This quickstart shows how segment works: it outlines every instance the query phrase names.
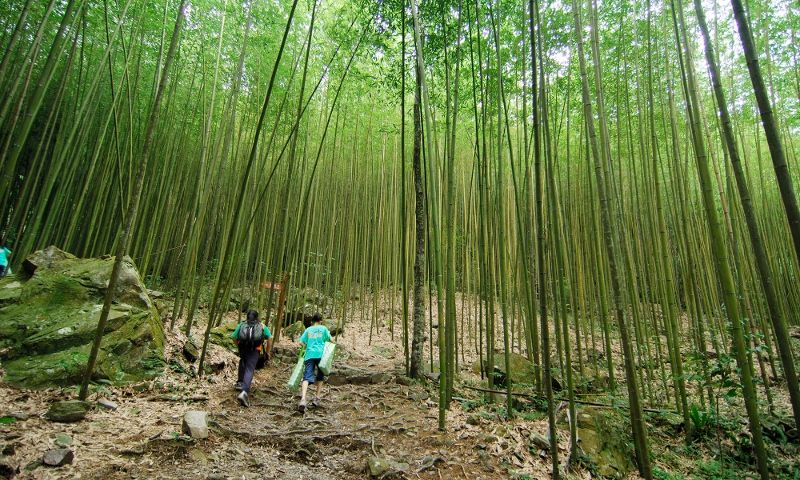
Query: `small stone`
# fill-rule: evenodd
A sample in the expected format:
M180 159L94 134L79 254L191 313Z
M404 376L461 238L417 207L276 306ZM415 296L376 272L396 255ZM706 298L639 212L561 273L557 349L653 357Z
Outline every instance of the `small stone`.
M391 377L387 374L383 373L375 373L370 376L370 383L373 384L385 384L391 381Z
M193 462L205 465L208 463L208 458L202 450L198 448L191 448L189 451L189 456Z
M410 398L418 402L427 400L430 396L429 395L426 391L422 390L423 391L417 391L410 394Z
M340 374L332 373L325 382L331 386L338 386L345 385L348 380L346 376Z
M353 375L348 377L347 378L347 382L354 385L366 385L371 383L371 375Z
M194 363L199 357L198 349L193 337L189 337L184 344L182 353L185 359L190 363Z
M110 400L104 398L97 400L97 404L104 408L108 409L113 411L118 409L118 404Z
M74 458L74 453L70 449L64 448L54 449L46 451L43 457L43 463L48 466L57 467L72 463Z
M78 400L69 400L67 401L61 401L53 403L46 414L46 418L55 422L68 423L82 421L91 407L89 403Z
M14 418L20 421L24 421L29 419L29 415L27 413L23 412L9 412L6 416Z
M548 439L543 435L536 433L532 433L529 439L530 443L539 449L549 451L550 447L550 443Z
M381 478L386 475L392 470L392 466L389 460L379 457L373 457L375 456L369 458L368 462L368 466L369 472L371 477L376 478Z
M430 455L427 455L422 458L421 464L420 471L425 470L432 468L437 464L446 461L442 457Z
M70 446L73 442L73 441L72 437L64 433L60 433L56 435L55 440L55 444L60 447L66 447Z
M400 385L406 386L410 386L412 383L412 379L404 375L397 375L395 378L395 382Z
M467 417L466 422L468 425L472 425L475 426L480 425L481 421L480 417L477 415L469 415L471 416Z
M189 411L183 416L182 428L182 432L196 439L203 439L208 438L207 412L203 411Z
M210 370L215 373L221 372L225 368L226 364L225 360L218 360L220 361L212 362L209 364Z

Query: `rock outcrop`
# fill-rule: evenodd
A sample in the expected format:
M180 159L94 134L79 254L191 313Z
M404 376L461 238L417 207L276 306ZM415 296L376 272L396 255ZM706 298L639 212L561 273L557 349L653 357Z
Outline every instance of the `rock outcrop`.
M94 337L113 264L113 257L81 259L52 246L28 256L23 265L23 272L14 277L0 279L0 361L6 371L5 382L30 388L41 388L57 385L64 386L80 383ZM126 256L102 342L95 373L96 379L106 379L115 384L125 384L155 377L163 372L164 331L161 320L131 259Z
M624 425L623 419L617 412L605 410L595 407L588 407L580 410L577 416L578 420L578 432L579 446L587 457L595 474L603 478L627 478L629 472L635 468L632 462L634 453L627 438L629 430L629 425Z

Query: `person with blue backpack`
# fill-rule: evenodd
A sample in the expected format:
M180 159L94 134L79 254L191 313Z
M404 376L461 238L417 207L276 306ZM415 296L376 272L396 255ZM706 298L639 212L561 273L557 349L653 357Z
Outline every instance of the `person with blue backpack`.
M230 336L238 346L239 355L238 378L234 389L242 391L236 396L242 406L249 407L249 393L256 366L265 342L268 357L272 346L272 335L267 325L261 323L258 316L258 312L254 310L249 310L245 321L240 322Z
M305 346L304 363L304 372L301 390L301 399L298 408L301 412L305 412L307 401L306 397L309 384L316 384L316 393L311 405L316 407L320 406L320 395L324 380L324 374L319 368L319 364L322 358L324 351L326 342L332 339L329 329L322 324L322 317L319 313L315 313L311 320L312 325L306 329L299 340L301 344Z

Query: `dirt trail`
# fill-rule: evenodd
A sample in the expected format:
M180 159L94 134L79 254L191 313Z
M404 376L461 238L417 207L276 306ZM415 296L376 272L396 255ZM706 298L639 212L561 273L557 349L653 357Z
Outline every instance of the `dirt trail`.
M109 398L119 404L118 410L94 409L83 422L72 424L51 423L43 418L50 402L74 397L74 390L20 391L0 384L0 413L25 412L30 418L0 427L1 443L14 446L12 458L21 470L15 478L212 478L357 479L369 477L368 458L377 456L395 462L389 470L398 478L508 478L497 457L486 452L486 434L480 426L468 425L457 406L450 415L447 433L438 432L434 384L409 383L400 374L402 358L397 343L384 334L370 345L357 323L348 326L356 331L338 339L347 355L334 368L347 374L339 382L355 382L335 386L325 385L323 405L300 414L296 408L299 397L284 386L291 372L294 344L286 338L276 350L283 356L255 374L250 408L241 407L235 397L236 356L217 347L211 354L211 364L225 359L225 369L200 380L190 377L180 367L181 335L169 339L168 358L173 360L166 376L156 382L136 388L104 388L90 399ZM75 456L74 463L54 470L40 465L43 452L54 447L57 434L70 435ZM180 433L183 414L190 409L208 411L210 434L207 440L194 440Z

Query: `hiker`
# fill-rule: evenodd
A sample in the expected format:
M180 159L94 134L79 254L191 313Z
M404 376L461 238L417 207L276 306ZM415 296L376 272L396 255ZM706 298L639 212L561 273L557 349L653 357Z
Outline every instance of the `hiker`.
M249 396L250 388L256 366L265 342L266 342L266 353L268 358L272 347L272 335L267 325L262 324L259 320L257 310L248 310L246 320L238 325L231 335L238 347L239 355L238 378L234 389L242 391L236 397L243 406L249 407Z
M318 367L321 359L323 355L325 343L331 340L331 334L327 327L321 324L323 318L318 312L311 317L311 326L306 328L300 339L300 343L305 346L304 365L304 372L301 390L301 399L298 408L300 412L304 412L307 404L307 391L309 384L316 384L316 392L311 404L317 408L320 404L320 394L324 381L324 376L322 372Z
M0 278L4 277L7 275L9 268L9 262L8 258L12 252L6 247L6 243L4 239L0 243Z

